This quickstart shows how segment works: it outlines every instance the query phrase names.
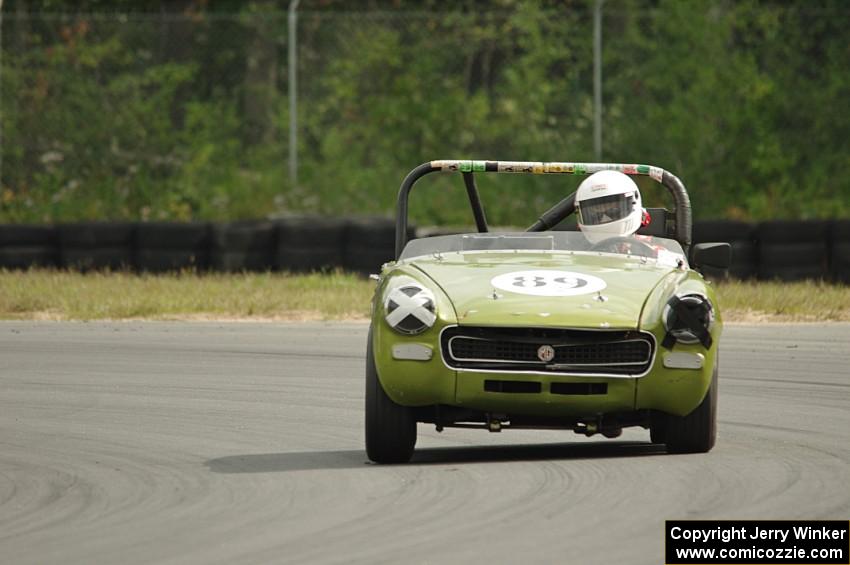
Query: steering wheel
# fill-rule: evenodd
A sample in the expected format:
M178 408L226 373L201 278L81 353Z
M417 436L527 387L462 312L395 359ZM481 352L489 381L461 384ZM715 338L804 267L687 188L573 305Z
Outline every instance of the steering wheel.
M590 250L594 251L618 253L622 253L618 247L619 244L625 244L629 246L629 254L652 258L656 257L656 250L650 245L645 242L635 238L623 236L615 236L601 241L591 246Z

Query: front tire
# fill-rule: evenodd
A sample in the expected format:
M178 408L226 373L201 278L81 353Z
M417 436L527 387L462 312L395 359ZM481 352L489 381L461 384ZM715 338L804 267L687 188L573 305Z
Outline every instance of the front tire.
M668 416L662 412L653 412L650 418L650 441L654 444L665 444L667 435L667 420Z
M416 420L412 409L397 404L388 397L379 380L374 360L372 345L372 332L370 327L368 338L366 361L365 426L366 453L369 459L377 463L404 463L409 461L413 453L417 437Z
M714 447L716 436L716 422L718 391L718 369L715 365L711 384L702 402L694 411L684 417L667 415L665 441L668 453L704 453L709 451Z

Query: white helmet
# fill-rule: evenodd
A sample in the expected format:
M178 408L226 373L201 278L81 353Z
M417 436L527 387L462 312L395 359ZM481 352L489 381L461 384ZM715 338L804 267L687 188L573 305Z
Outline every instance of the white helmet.
M641 227L644 217L640 192L635 182L626 174L616 171L600 171L589 176L580 184L576 193L575 202L578 214L578 227L591 243L597 243L607 238L629 236L633 234Z

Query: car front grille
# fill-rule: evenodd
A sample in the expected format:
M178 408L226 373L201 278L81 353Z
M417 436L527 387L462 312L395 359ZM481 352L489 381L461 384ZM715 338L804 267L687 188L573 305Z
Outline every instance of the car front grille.
M654 340L651 334L635 331L607 331L530 328L496 328L455 326L443 330L441 342L443 357L450 367L462 369L495 370L509 372L545 372L581 374L639 375L647 372L651 366L654 349Z

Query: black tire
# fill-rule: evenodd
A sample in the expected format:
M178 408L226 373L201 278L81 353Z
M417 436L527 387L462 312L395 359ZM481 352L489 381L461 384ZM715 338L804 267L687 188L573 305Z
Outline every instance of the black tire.
M732 248L731 263L728 271L714 269L706 266L702 271L703 275L710 280L724 280L728 278L745 279L755 278L758 271L758 264L757 247L755 241L755 226L747 222L724 220L695 221L693 228L693 237L694 243L718 242L729 242Z
M135 265L132 249L128 247L104 247L102 248L62 248L60 265L64 268L86 271L93 270L129 270Z
M809 279L826 279L829 274L827 241L817 243L781 244L765 243L761 244L759 260L759 278L766 280L772 280L793 281Z
M832 223L830 241L831 239L830 254L831 275L834 281L850 284L850 220L838 220Z
M372 333L370 328L368 339L366 361L365 426L365 438L367 456L373 462L387 464L408 462L413 454L417 437L416 420L412 409L396 404L388 397L379 380L373 357L372 344Z
M193 270L204 270L207 266L207 257L204 255L200 255L190 250L160 249L139 249L137 252L137 267L141 272L160 273L172 271Z
M0 246L0 269L27 269L35 267L57 267L57 253L55 247L51 246L47 246L31 245L32 246Z
M211 227L209 223L152 222L150 223L140 223L137 228L136 241L139 248L147 249L190 250L208 252Z
M743 280L755 278L758 272L758 256L756 244L751 240L734 240L730 242L732 248L731 263L728 272L730 277Z
M762 243L768 242L775 244L784 243L788 244L811 243L822 243L826 242L830 229L830 222L818 220L773 220L760 223L756 229L756 238Z
M832 253L832 272L833 280L847 284L850 284L850 241L840 241L838 242L833 242L831 253Z
M835 220L830 227L830 236L833 241L850 241L850 219L845 220Z
M755 225L746 222L731 220L704 220L693 223L693 243L717 242L752 241L754 237Z
M57 242L57 235L56 228L52 226L33 224L2 224L0 227L0 247L46 247L55 246Z
M64 249L107 248L132 247L135 240L136 224L129 222L81 222L70 224L61 224L57 226L57 230L60 247Z
M716 364L711 384L701 404L689 414L683 417L670 415L667 416L665 441L668 453L702 453L710 451L714 447L716 436L716 422L718 389L717 366Z
M274 265L273 253L276 248L276 226L269 222L238 222L227 224L217 224L212 226L212 242L210 256L210 265L213 270L229 272L256 271L271 271Z
M759 242L759 278L766 280L774 280L791 281L809 279L823 279L829 277L828 262L828 240L830 224L824 221L805 221L777 220L760 223L757 228L757 238Z
M262 272L271 271L273 266L271 257L269 251L213 251L210 261L211 268L216 271L227 272Z
M667 421L667 415L660 412L653 412L650 421L650 441L654 444L666 444L667 431L666 427Z
M381 217L359 217L350 220L345 233L343 252L343 269L367 274L380 272L382 264L394 259L395 247L395 223L392 219Z
M277 242L275 258L275 266L278 270L296 272L318 271L342 267L342 251L345 232L346 220L339 218L307 217L293 217L280 220L277 224Z
M271 255L276 246L276 227L273 223L266 221L246 221L224 224L213 224L211 232L211 246L214 251L218 250L226 252L256 252L263 251Z

